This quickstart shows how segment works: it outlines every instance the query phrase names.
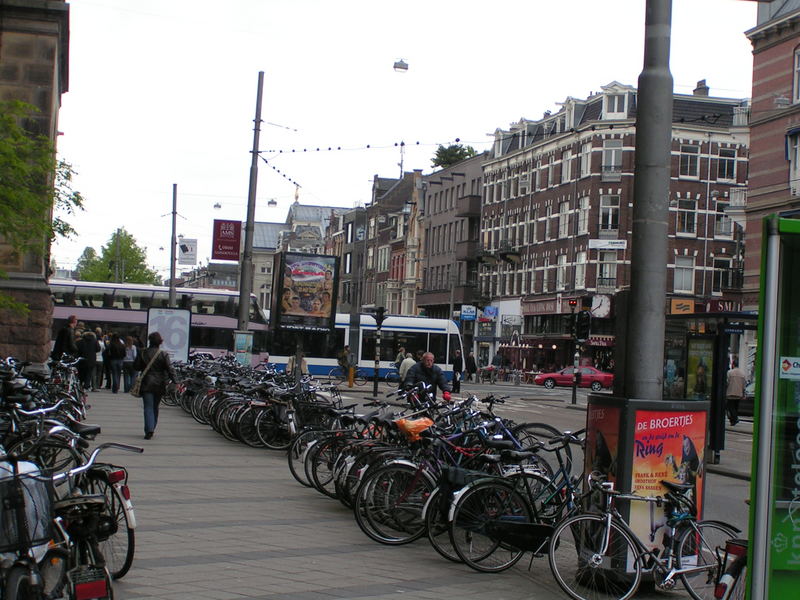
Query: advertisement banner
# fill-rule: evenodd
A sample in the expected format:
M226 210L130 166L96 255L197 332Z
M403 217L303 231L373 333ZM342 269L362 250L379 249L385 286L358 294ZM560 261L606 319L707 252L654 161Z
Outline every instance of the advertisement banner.
M706 411L674 411L636 410L630 491L643 496L662 496L668 491L661 483L662 479L692 485L691 495L698 508L698 514L702 514L702 497L704 470L703 465L703 451L706 441ZM647 502L630 502L629 525L650 550L660 546L666 517L663 510L652 510L655 505Z
M148 308L147 329L148 334L158 332L163 340L161 348L170 355L170 360L187 362L190 348L190 335L192 312L188 309L166 308Z
M275 326L280 329L291 329L328 332L333 330L335 325L335 309L337 300L338 278L338 257L311 254L291 253L282 253L277 278L279 293L277 300Z
M483 310L483 315L480 321L493 321L497 318L499 313L498 311L498 307L492 306L486 306Z
M197 239L182 238L178 240L178 265L189 265L194 266L197 262Z
M460 317L462 321L475 321L477 314L477 310L475 306L471 305L461 305Z
M621 407L615 406L593 405L588 406L587 413L587 427L585 453L585 475L596 471L606 476L608 481L616 481L618 466L617 460L618 456Z
M714 365L714 337L688 337L687 347L686 400L706 400L711 397Z
M217 260L229 260L238 261L240 253L241 227L242 225L240 221L219 220L214 220L213 230L212 251L212 259Z

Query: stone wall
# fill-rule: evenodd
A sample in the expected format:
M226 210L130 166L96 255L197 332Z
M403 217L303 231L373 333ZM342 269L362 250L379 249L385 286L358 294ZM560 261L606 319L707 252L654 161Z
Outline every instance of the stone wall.
M47 290L35 289L28 290L14 290L12 294L16 300L26 303L29 307L28 314L22 314L7 310L0 311L0 357L12 356L18 359L40 363L46 362L50 349L53 306L50 294Z

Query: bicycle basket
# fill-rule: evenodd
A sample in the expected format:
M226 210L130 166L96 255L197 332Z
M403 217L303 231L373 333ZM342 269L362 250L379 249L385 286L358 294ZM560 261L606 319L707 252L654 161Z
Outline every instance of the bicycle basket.
M430 427L434 424L430 418L410 419L401 418L401 419L394 420L399 430L407 437L410 442L420 441L420 433Z
M11 464L0 462L0 552L18 551L22 549L18 526L17 508L19 497L18 489L21 489L30 546L36 546L48 542L52 537L52 504L53 492L52 481L48 478L41 478L38 468L33 463L25 462L18 463L19 472L15 477Z

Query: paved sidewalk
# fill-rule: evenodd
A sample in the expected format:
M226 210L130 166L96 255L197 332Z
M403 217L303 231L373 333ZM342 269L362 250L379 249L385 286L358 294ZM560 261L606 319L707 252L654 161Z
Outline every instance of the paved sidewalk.
M199 425L179 408L162 407L159 425L153 440L143 441L141 401L123 393L115 395L104 391L90 394L89 422L102 424L103 433L97 441L114 441L145 446L145 452L139 455L107 450L104 458L129 467L131 491L139 526L136 532L136 557L131 572L114 586L116 600L219 600L248 598L258 600L315 600L345 598L371 600L394 598L423 599L447 598L519 600L564 598L551 576L545 557L535 559L529 572L527 557L511 570L498 574L483 574L440 558L424 539L408 546L390 547L374 543L361 532L348 508L296 483L288 471L284 454L251 448L227 441L208 427ZM665 595L668 599L689 597L682 590Z

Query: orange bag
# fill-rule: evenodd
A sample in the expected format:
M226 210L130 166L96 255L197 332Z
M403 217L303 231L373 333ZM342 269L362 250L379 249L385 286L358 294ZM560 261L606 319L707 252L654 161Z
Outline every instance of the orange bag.
M407 437L412 442L420 440L420 433L432 426L434 423L430 418L410 419L401 418L394 421L398 427Z

